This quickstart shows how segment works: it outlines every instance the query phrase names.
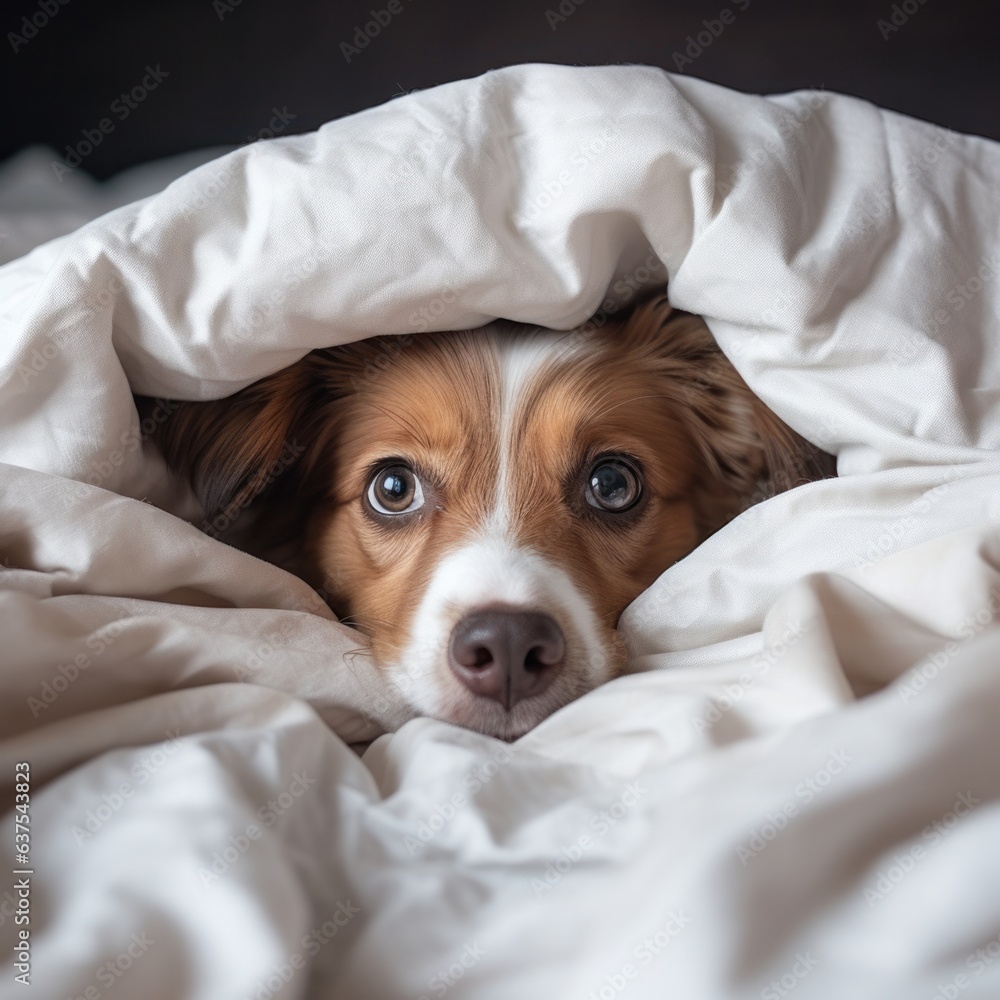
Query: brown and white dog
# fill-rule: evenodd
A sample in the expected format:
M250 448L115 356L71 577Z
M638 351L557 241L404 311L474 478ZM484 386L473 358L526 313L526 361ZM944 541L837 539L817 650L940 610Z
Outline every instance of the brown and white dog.
M366 634L376 666L401 686L418 712L507 739L517 738L564 704L622 672L625 653L616 627L623 610L666 569L749 504L800 483L832 474L831 459L799 437L751 393L698 317L673 311L662 293L602 327L556 332L500 322L469 331L377 338L312 352L293 365L222 401L182 403L154 434L168 465L189 480L204 509L206 524L233 522L225 540L278 563L317 586L337 615ZM290 444L300 457L275 475Z

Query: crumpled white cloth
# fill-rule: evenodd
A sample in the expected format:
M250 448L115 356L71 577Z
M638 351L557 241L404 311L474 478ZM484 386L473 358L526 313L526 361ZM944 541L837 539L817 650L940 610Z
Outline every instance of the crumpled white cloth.
M818 91L761 99L643 67L574 68L517 66L402 98L303 135L245 147L0 269L0 584L0 755L5 776L24 760L31 770L30 977L39 995L178 997L758 997L987 998L1000 994L1000 730L998 463L998 146ZM645 285L668 280L675 305L702 314L749 384L792 426L839 457L840 478L799 488L751 509L662 576L622 618L635 672L569 705L513 747L407 713L404 698L369 670L358 639L296 578L203 536L179 518L191 504L144 445L129 391L195 399L223 396L319 347L372 335L474 326L496 316L563 328L613 313ZM16 995L19 886L0 890L1 996ZM358 758L347 746L401 726ZM5 838L4 868L19 867Z

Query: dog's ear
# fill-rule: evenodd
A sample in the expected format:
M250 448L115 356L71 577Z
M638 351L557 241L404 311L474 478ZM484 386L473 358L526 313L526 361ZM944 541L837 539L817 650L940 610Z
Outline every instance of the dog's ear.
M171 470L187 479L203 508L206 523L211 524L220 517L227 520L293 473L306 448L306 438L300 430L317 404L317 395L321 387L319 362L310 354L291 366L261 380L231 396L209 402L179 402L135 397L141 419L160 407L151 436Z
M792 430L752 392L719 347L702 318L673 309L662 291L636 307L627 319L623 331L626 343L663 377L668 395L678 404L677 411L699 453L704 472L699 486L709 495L737 501L732 512L793 486L835 474L834 460Z

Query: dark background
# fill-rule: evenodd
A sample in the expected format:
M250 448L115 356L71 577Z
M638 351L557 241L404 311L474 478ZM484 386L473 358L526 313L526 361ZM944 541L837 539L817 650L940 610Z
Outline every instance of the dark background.
M727 0L667 3L650 0L583 0L567 19L551 27L545 11L558 9L560 0L503 0L480 3L451 0L392 0L403 7L368 45L347 59L341 49L387 0L265 2L261 0L178 0L171 2L60 0L4 0L0 15L0 88L6 117L0 133L0 160L31 143L47 143L61 153L99 123L122 92L141 84L148 64L170 74L87 156L83 168L101 178L151 158L219 144L238 144L269 126L276 107L295 117L282 126L282 134L311 130L323 122L383 102L400 93L474 75L499 66L531 61L589 64L640 62L675 70L674 52L684 54L688 39L728 7L736 17L683 71L744 91L770 93L814 87L843 92L958 130L1000 139L999 3L953 0L811 3L806 0ZM895 10L899 28L886 36L878 20L890 23ZM37 32L29 39L22 18Z

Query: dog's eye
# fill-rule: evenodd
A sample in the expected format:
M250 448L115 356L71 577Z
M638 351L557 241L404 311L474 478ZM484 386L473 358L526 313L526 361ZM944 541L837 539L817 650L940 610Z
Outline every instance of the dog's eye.
M586 493L586 500L590 505L607 512L622 512L632 507L638 500L641 494L641 480L637 471L630 463L621 458L603 458L593 467L589 475Z
M385 466L375 474L368 488L367 499L373 510L380 514L395 515L413 512L423 506L424 500L423 491L420 482L411 469L404 465Z

